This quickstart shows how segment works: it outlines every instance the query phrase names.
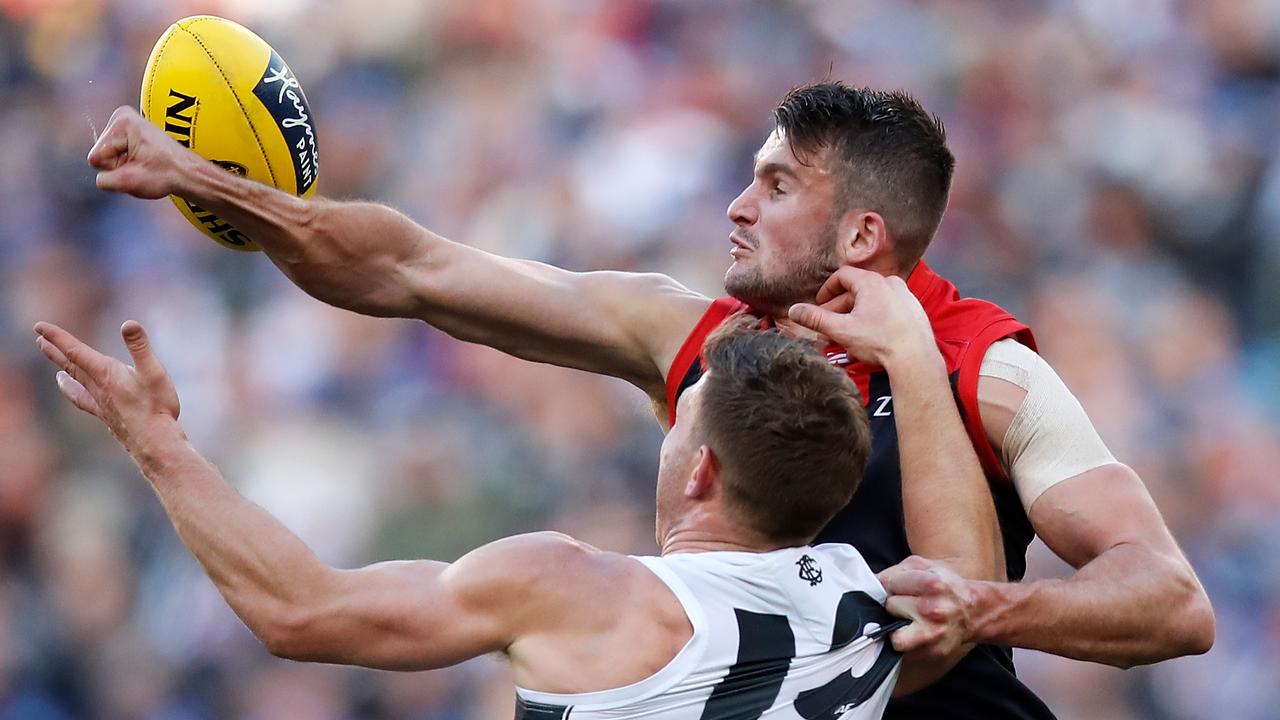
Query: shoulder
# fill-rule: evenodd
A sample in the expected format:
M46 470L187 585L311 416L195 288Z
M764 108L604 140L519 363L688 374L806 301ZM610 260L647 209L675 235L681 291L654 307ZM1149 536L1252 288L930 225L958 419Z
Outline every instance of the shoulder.
M616 285L622 290L618 295L624 299L623 311L643 315L649 322L636 325L643 331L652 332L659 328L667 331L662 334L682 339L713 304L712 299L688 288L669 276L658 273L612 273L601 281Z
M651 272L642 273L610 270L584 272L580 276L584 290L616 298L620 304L644 305L654 301L692 308L700 307L704 309L711 303L711 299L690 289L668 275Z
M983 423L989 434L993 436L993 445L998 449L1015 415L1022 406L1030 391L1038 385L1042 391L1054 382L1061 384L1055 372L1044 359L1033 350L1010 337L991 344L981 359L977 396Z
M545 531L512 536L498 540L469 552L449 567L444 573L460 593L484 603L499 602L510 605L524 605L533 608L548 600L587 593L594 587L607 582L617 569L631 563L630 559L618 553L603 551L562 533Z
M475 576L500 575L513 581L540 578L572 571L576 566L603 552L564 533L544 531L511 536L489 543L466 554L451 566L450 570Z

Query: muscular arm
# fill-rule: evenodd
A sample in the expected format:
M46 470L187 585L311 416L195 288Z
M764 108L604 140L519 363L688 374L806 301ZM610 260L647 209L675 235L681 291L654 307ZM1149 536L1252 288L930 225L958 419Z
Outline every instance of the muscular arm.
M1071 577L1023 583L977 583L974 587L975 608L974 641L1035 649L1071 658L1128 667L1207 651L1213 642L1214 620L1211 606L1190 565L1180 551L1137 474L1125 465L1113 464L1091 470L1052 487L1037 499L1029 516L1037 532L1054 552L1078 570Z
M1126 667L1206 651L1213 642L1214 620L1209 601L1137 473L1109 456L1080 405L1044 361L1023 347L992 348L1021 372L987 372L987 362L979 386L979 402L984 425L1024 500L1032 526L1049 547L1077 570L1071 577L1017 584L975 583L973 633L975 641L1036 649L1068 657Z
M993 502L984 474L957 410L942 357L933 346L928 353L918 353L886 364L893 398L893 412L898 436L901 471L904 520L909 546L914 554L944 562L959 576L981 580L1003 579L1004 567L1001 538Z
M394 209L372 203L302 199L226 172L184 148L128 108L118 109L88 159L100 171L98 187L146 197L182 196L225 219L254 239L285 275L306 292L330 304L368 315L418 318L462 340L489 345L519 357L624 378L657 398L664 397L663 375L685 337L710 302L663 275L614 272L575 273L533 261L505 258L455 243L425 229Z
M893 397L893 412L898 432L904 518L909 545L914 554L942 562L958 575L973 580L1003 579L1004 564L999 529L990 492L979 462L959 416L941 356L932 347L929 355L886 365ZM950 670L973 646L963 642L946 653L907 653L893 695L906 695L928 686ZM896 639L900 643L912 634L926 629L919 619L932 620L930 607L906 597L890 597L887 606L895 614L917 616L915 626L898 631Z
M489 652L502 651L536 619L527 598L535 590L527 572L556 540L548 534L510 538L479 548L452 564L429 561L386 562L354 570L339 570L321 563L299 539L270 514L241 496L187 442L176 422L149 431L130 451L155 490L179 534L234 611L268 650L279 657L400 670L419 670L446 666Z

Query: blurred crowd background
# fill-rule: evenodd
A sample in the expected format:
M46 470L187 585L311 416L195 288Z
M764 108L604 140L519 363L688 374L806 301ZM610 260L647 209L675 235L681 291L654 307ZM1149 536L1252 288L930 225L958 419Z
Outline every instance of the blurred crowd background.
M827 77L912 92L945 120L959 167L949 211L928 259L966 293L1001 302L1036 328L1044 353L1079 396L1116 455L1139 470L1208 589L1218 614L1217 644L1208 655L1125 671L1016 651L1020 672L1063 719L1280 718L1280 234L1280 3L1275 0L999 0L606 2L598 0L316 1L0 0L0 719L467 720L510 717L514 700L506 667L491 659L431 673L393 674L282 662L262 652L178 542L143 479L102 428L61 400L29 329L36 319L52 320L121 356L118 327L128 317L143 321L179 387L189 436L247 496L276 513L327 561L346 566L407 556L448 559L501 534L555 527L612 550L652 553L653 484L660 433L641 394L620 382L526 363L455 341L417 322L363 318L321 305L288 284L263 256L228 252L190 228L171 205L100 194L83 157L115 106L135 103L150 47L170 22L197 12L225 15L251 26L287 58L306 89L319 126L322 195L383 200L450 238L493 251L570 267L662 271L713 295L729 260L725 206L749 180L751 155L769 130L771 109L791 86ZM1067 569L1038 545L1030 576L1062 575Z

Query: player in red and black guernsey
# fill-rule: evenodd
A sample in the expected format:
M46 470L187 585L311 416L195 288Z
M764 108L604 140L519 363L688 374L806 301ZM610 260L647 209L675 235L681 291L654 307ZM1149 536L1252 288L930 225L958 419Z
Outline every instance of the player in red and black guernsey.
M957 398L977 454L986 469L1004 533L1004 577L962 577L935 563L901 561L908 553L899 506L899 476L913 472L919 459L898 449L891 398L877 369L830 350L864 390L875 433L871 466L857 498L820 537L857 543L892 594L914 604L978 647L934 687L891 704L887 717L1040 718L1050 713L1016 678L1008 648L1021 647L1124 667L1205 651L1213 643L1214 621L1208 599L1137 474L1110 455L1075 398L1037 353L1029 329L991 303L964 299L921 260L945 211L954 163L940 123L907 95L824 82L793 90L775 110L775 127L754 157L752 181L729 207L732 264L724 277L728 299L705 298L664 275L602 271L578 273L533 261L501 257L446 240L383 204L298 198L226 173L178 145L127 107L118 110L89 156L101 188L151 199L176 194L208 208L254 239L296 285L325 302L366 314L420 319L462 340L488 345L516 356L623 378L649 394L659 421L668 426L680 391L695 377L697 339L731 312L741 308L786 331L823 342L821 323L809 322L812 302L848 303L849 294L819 295L834 273L848 266L903 280L925 306L952 375ZM1077 571L1067 578L1021 583L1025 548L1034 533ZM923 649L894 635L901 650Z

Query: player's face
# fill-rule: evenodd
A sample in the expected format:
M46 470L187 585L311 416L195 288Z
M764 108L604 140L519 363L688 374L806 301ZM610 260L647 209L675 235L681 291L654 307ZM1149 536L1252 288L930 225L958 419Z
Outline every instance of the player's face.
M733 262L724 278L727 293L759 310L782 313L795 302L811 301L822 284L841 264L837 247L836 180L825 159L814 159L807 165L801 164L782 135L775 129L756 154L752 183L728 206L728 216L736 227L730 236Z
M677 421L664 438L660 453L657 488L656 509L656 538L660 549L673 526L689 507L684 492L697 460L700 445L699 434L695 431L698 421L699 398L707 373L682 394L677 402Z

